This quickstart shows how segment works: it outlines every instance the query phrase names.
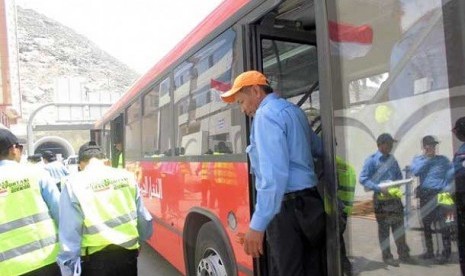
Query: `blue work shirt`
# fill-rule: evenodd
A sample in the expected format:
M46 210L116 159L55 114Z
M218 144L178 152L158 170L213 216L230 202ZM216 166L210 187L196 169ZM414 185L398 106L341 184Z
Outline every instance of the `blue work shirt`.
M65 166L59 161L54 161L44 165L44 169L49 172L50 176L54 179L55 179L55 183L61 182L62 178L70 174L69 173L69 172Z
M399 166L397 161L393 155L384 155L379 151L366 158L364 165L360 174L359 181L364 187L375 192L382 192L378 185L383 182L389 181L393 181L402 179L402 173Z
M18 163L18 162L10 160L0 160L0 172L6 170L15 170L19 173L30 170L35 170L36 172L41 194L44 201L48 207L51 216L54 221L58 226L59 220L59 200L60 194L55 182L48 174L45 170L38 168Z
M316 137L310 127L305 113L297 106L271 93L266 96L260 104L255 114L250 136L250 145L246 148L250 159L252 171L256 179L257 198L254 212L249 227L257 231L264 231L271 220L280 210L282 200L285 193L311 188L317 185L317 178L315 173L311 147L321 145L311 139Z
M444 189L447 185L446 174L450 167L450 162L448 158L442 155L436 155L432 157L428 157L424 155L420 155L415 157L412 162L410 169L414 175L419 177L420 183L420 187L425 189L440 190Z
M85 174L78 172L75 176L67 180L62 190L60 200L60 216L61 218L59 226L60 253L56 259L59 265L63 276L72 275L77 262L78 272L80 268L81 243L83 232L84 216L80 208L80 203L70 187L72 181L78 181L82 183L86 183L93 180L80 176ZM137 227L140 241L147 240L152 235L153 229L151 216L144 206L137 183L134 183L136 188ZM105 166L101 160L97 160L91 159L84 171L93 170L98 171L100 166Z
M458 178L465 179L465 143L460 146L460 147L454 155L454 157L452 161L452 165L451 165L446 177L448 181L453 181L455 176L456 180ZM455 191L458 192L465 192L465 186L455 183Z

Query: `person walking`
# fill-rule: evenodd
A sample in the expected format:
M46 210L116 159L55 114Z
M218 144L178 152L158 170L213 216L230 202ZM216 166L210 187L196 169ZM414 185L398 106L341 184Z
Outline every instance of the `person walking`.
M152 218L144 206L137 183L133 174L123 169L118 169L105 165L106 159L101 148L92 141L81 146L79 150L79 164L81 171L69 176L64 184L60 199L60 223L59 227L60 249L58 260L61 269L62 275L94 275L137 275L137 261L139 242L148 239L152 233Z
M449 228L445 227L445 217L440 214L440 209L438 205L438 194L442 193L447 187L446 174L450 166L450 160L445 156L436 154L436 145L440 143L432 135L426 135L422 140L423 155L415 156L409 169L414 175L419 177L420 184L417 191L420 202L420 210L425 239L426 251L421 257L424 259L431 259L435 257L434 253L432 235L432 224L437 222L440 226L442 235L443 247L442 253L439 257L440 262L444 262L448 260L451 254L451 241Z
M248 71L237 76L231 89L221 95L222 100L228 103L236 103L240 105L242 112L253 118L250 136L250 144L246 150L250 159L252 171L255 176L255 184L257 193L255 208L249 227L243 238L243 242L245 253L256 258L264 253L263 243L265 230L273 263L278 275L325 275L325 216L323 202L316 188L317 182L311 149L313 132L309 125L305 113L297 106L279 97L270 86L265 76L257 71Z
M0 275L52 276L61 274L55 261L59 249L57 235L57 228L59 216L58 202L59 198L59 192L52 178L44 171L39 168L20 163L22 148L16 136L7 129L0 129Z
M399 180L403 177L398 162L391 153L393 147L393 143L397 141L388 133L384 133L377 137L377 143L378 151L368 157L365 161L359 177L359 182L368 190L374 191L373 199L375 215L378 226L378 233L379 243L381 248L383 261L387 264L393 266L399 266L399 262L393 258L390 247L389 231L392 231L400 261L408 263L413 262L409 253L409 248L406 243L403 215L403 207L401 199L401 190L397 187L388 188L379 186L382 182Z
M51 177L55 179L55 182L59 190L61 190L61 183L64 177L68 176L69 172L62 162L57 160L56 154L51 151L44 151L42 155L43 160L44 164L45 164L43 168L47 171L48 171L51 176Z

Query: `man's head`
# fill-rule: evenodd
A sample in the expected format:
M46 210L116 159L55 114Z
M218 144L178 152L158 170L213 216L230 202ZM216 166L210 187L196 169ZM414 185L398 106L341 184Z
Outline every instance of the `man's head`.
M453 129L452 130L453 132L459 140L465 142L465 117L461 117L456 121Z
M31 163L38 163L42 161L42 155L40 154L36 154L28 156L27 161Z
M21 156L23 147L19 142L19 141L16 136L7 129L0 129L0 160L11 160L19 162L21 160Z
M82 171L92 158L101 159L99 160L105 159L105 153L104 155L102 148L97 145L95 141L91 141L84 144L80 147L78 155L79 167Z
M117 141L116 143L115 141L114 147L120 152L121 152L123 148L122 143L121 141Z
M394 141L395 142L397 142L391 135L387 133L382 133L384 134L379 135L377 139L377 145L380 152L385 155L389 154L392 150Z
M57 160L56 154L51 151L47 150L42 153L42 157L45 162L48 163L53 162Z
M426 156L433 156L435 155L436 145L439 144L439 143L435 137L430 135L426 135L428 136L424 136L422 140L422 145Z
M222 101L229 103L238 103L241 107L242 112L249 116L253 116L258 108L259 105L266 95L273 92L272 88L270 87L266 78L263 74L257 71L247 71L237 76L231 89L221 95Z

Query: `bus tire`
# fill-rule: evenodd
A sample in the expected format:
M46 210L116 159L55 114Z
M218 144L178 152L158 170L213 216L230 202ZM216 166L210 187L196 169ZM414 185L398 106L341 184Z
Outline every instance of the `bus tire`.
M228 253L227 246L225 242L219 233L214 223L210 221L204 224L200 229L197 237L195 251L195 262L196 276L207 275L228 276L232 276L234 272L232 263L233 257Z

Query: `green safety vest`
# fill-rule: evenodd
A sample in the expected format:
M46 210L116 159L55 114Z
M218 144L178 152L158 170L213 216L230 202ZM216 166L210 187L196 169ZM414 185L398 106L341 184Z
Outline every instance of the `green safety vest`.
M454 205L454 202L452 196L447 192L437 193L438 204L441 205L446 206L450 206Z
M116 169L106 166L100 166L91 170L85 170L77 175L71 182L71 188L79 201L84 217L83 235L81 245L81 255L85 255L92 254L101 250L108 245L118 245L127 249L139 249L137 223L136 190L135 181L131 181L134 177L128 172L120 169Z
M39 184L37 177L45 173L35 169L18 165L15 169L1 172L0 179L0 275L18 275L30 272L55 262L59 250L56 225L50 215L49 210L42 197Z
M400 188L398 187L390 187L392 188L388 188L388 195L382 194L384 193L379 193L377 196L379 200L383 200L396 199L401 199L402 195L402 192Z
M350 215L352 210L355 192L355 187L357 182L356 175L354 167L347 163L340 157L336 156L336 165L338 184L337 195L340 200L344 203L344 210L343 210L346 214Z
M124 154L120 153L118 159L118 168L124 168L123 163L123 155Z

